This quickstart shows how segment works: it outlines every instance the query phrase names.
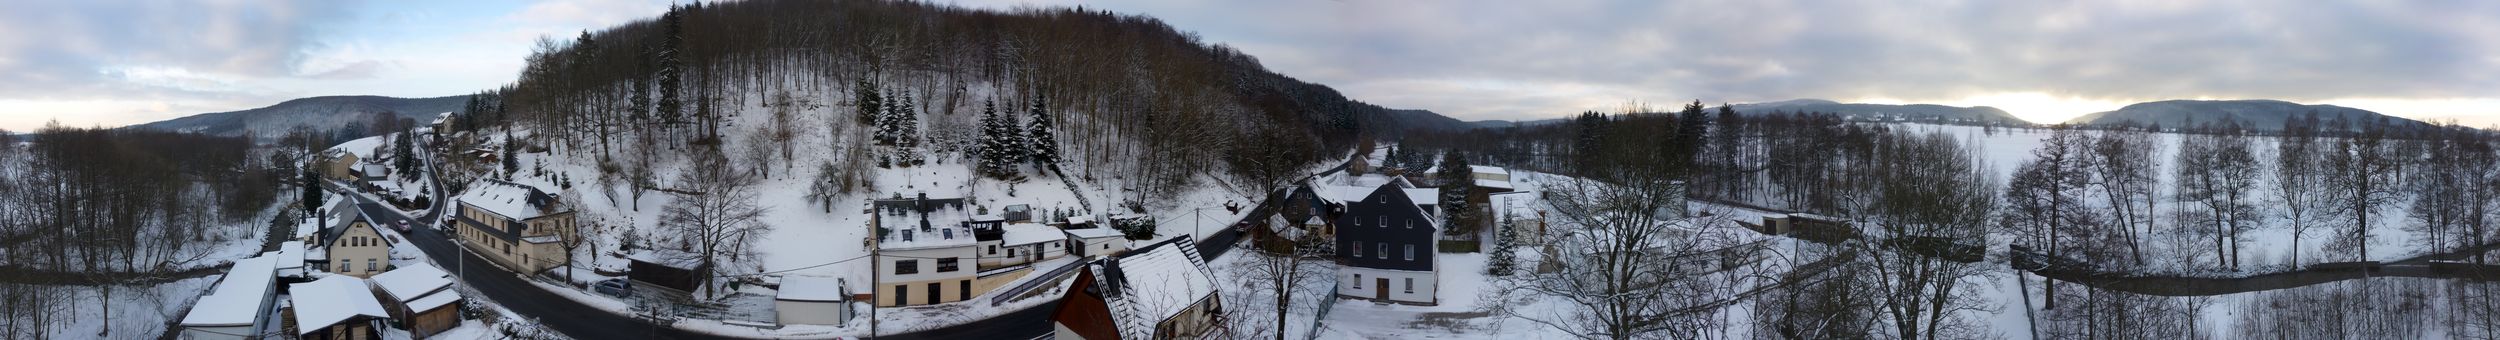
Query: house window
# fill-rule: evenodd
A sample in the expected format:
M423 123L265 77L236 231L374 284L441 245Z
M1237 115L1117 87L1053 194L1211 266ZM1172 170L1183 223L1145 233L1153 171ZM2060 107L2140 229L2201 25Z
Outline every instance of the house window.
M366 271L374 271L379 269L381 267L377 263L376 259L368 258L367 261Z
M989 254L994 255L998 254L998 246L994 245L990 245L988 249Z
M1404 278L1404 293L1414 293L1414 278Z
M342 261L338 267L338 271L342 273L352 271L352 262Z
M1377 243L1377 247L1375 256L1380 259L1387 259L1386 255L1389 253L1387 245L1384 241L1383 242Z
M1411 243L1407 245L1404 245L1404 260L1414 260L1414 247Z
M1362 248L1358 244L1354 244L1348 248L1351 248L1353 257L1358 258L1363 256Z
M945 258L936 260L938 272L952 272L958 270L958 258Z
M919 272L919 268L917 266L917 260L896 260L894 266L894 271L896 275L915 274Z
M1361 274L1353 274L1353 288L1358 290L1362 288L1362 282L1364 282L1363 278Z
M1387 227L1385 220L1385 216L1377 216L1376 219L1376 225L1380 227Z

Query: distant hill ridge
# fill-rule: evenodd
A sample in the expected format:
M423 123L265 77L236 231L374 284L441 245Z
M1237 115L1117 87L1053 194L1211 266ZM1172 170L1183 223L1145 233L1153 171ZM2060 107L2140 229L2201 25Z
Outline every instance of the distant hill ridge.
M202 133L223 136L238 136L249 130L262 138L273 138L300 125L324 132L335 130L350 124L369 120L369 114L377 112L394 112L400 117L413 119L422 125L441 113L461 110L469 95L427 98L404 98L380 96L324 96L293 99L265 107L236 111L205 113L167 120L130 126L132 128Z
M2355 123L2385 118L2393 124L2408 127L2426 127L2430 124L2410 119L2390 116L2367 110L2324 104L2307 105L2277 100L2256 99L2252 100L2168 100L2131 104L2116 110L2089 114L2072 119L2066 123L2100 126L2124 124L2131 122L2140 125L2157 124L2166 128L2180 128L2203 124L2219 123L2228 120L2256 130L2279 130L2286 120L2316 111L2321 121L2330 122L2340 119Z

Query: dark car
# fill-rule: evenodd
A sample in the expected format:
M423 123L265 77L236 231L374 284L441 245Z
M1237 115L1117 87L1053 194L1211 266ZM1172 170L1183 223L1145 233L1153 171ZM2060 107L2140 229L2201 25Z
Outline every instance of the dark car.
M633 290L629 282L624 279L609 279L611 280L600 281L593 285L594 291L603 294L619 297L629 297L633 296Z

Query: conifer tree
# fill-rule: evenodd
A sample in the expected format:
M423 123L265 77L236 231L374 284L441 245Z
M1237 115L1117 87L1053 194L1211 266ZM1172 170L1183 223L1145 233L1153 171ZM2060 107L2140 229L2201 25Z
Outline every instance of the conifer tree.
M1462 153L1456 150L1451 150L1444 153L1439 169L1434 175L1443 183L1438 189L1441 215L1445 217L1444 232L1449 235L1466 235L1474 232L1477 226L1476 211L1467 200L1469 192L1474 191L1474 182L1471 169Z
M1047 102L1047 97L1036 91L1031 108L1028 112L1030 116L1027 125L1025 136L1027 157L1038 166L1047 168L1057 163L1060 155L1056 144L1055 129L1048 113Z
M1521 236L1518 230L1512 223L1516 216L1506 216L1497 227L1500 231L1496 245L1491 252L1487 269L1488 274L1498 276L1510 276L1515 269L1516 263L1514 252L1517 245L1517 239Z
M866 78L858 80L855 86L854 101L856 108L856 115L855 120L858 124L865 125L875 124L880 111L884 105L882 99L874 85L870 83Z
M981 161L980 168L984 174L996 178L1008 178L1016 175L1019 166L1025 159L1023 152L1025 146L1019 145L1022 133L1018 128L1012 115L1001 115L996 111L994 103L985 102L981 121L982 131L981 141L976 153Z

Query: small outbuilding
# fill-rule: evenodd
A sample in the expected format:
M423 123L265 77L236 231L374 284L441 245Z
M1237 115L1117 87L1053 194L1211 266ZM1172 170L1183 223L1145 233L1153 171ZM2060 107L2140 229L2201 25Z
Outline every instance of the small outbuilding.
M840 278L807 276L789 276L782 279L780 288L775 299L776 314L780 324L789 325L799 324L812 325L844 325L856 315L848 282Z
M236 261L211 292L201 297L194 306L180 321L181 337L187 339L250 339L269 338L278 326L267 318L276 304L275 268L277 257L273 253Z
M342 275L332 275L312 282L290 285L293 317L299 339L312 340L353 339L380 339L380 326L389 317L388 313L376 299L373 290L363 279Z
M382 301L391 318L402 321L403 326L417 339L423 339L458 326L460 319L457 307L462 298L453 287L453 281L448 273L430 264L418 263L373 276L370 280L389 298Z

